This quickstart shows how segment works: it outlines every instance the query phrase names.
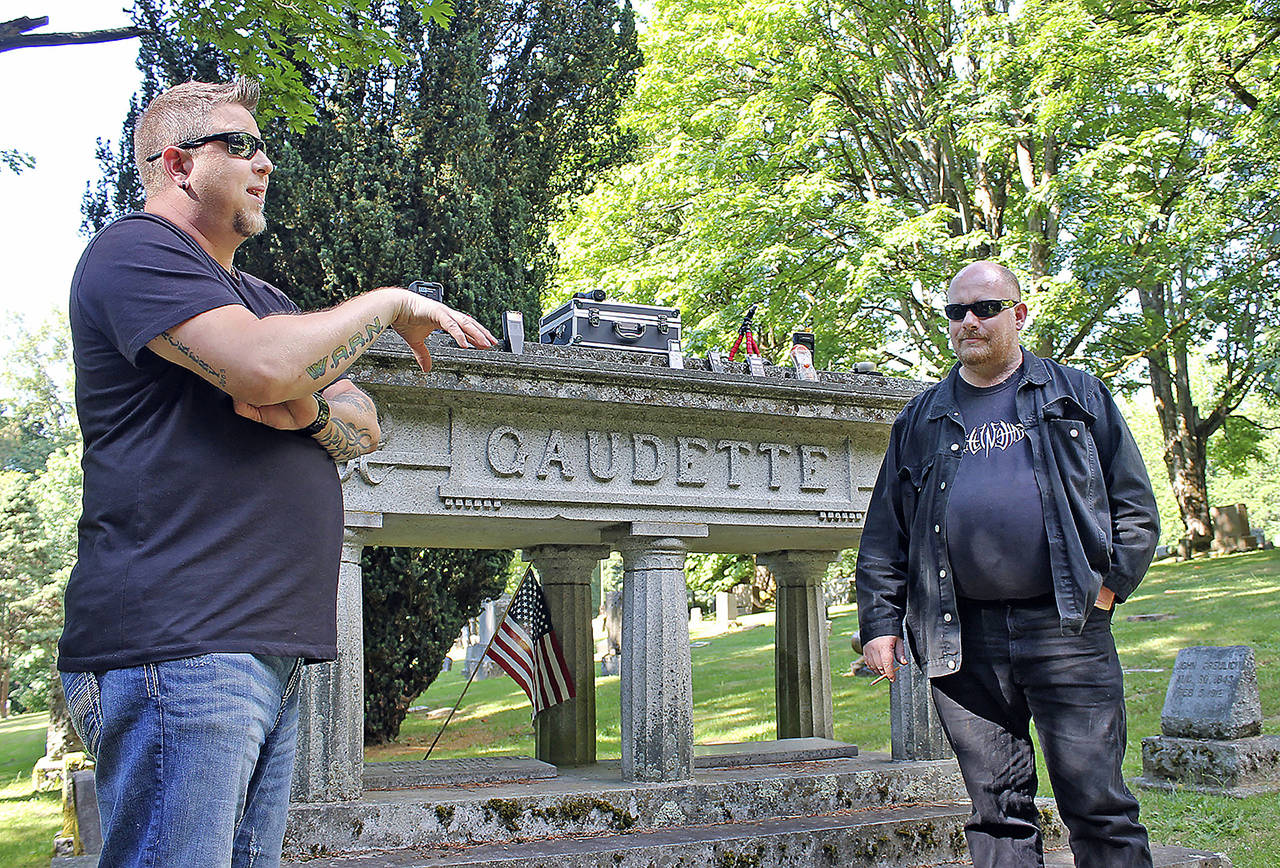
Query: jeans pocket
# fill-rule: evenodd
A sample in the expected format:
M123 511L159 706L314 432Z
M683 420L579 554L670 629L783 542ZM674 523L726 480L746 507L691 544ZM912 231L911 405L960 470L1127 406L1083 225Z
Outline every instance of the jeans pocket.
M304 663L302 658L297 658L294 662L284 690L281 697L280 707L274 725L279 725L291 701L296 702L295 695L298 691L303 672Z
M62 674L63 687L69 715L76 730L88 751L96 757L98 753L102 732L102 713L99 681L97 675L91 672L71 672Z

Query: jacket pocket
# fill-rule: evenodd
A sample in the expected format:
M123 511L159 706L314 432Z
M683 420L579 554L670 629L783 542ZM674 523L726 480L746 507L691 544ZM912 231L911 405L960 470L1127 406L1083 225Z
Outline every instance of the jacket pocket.
M68 712L74 727L88 751L96 757L99 749L102 732L102 715L100 689L97 674L90 672L61 673Z
M1068 520L1079 531L1080 543L1090 567L1105 576L1110 568L1110 508L1097 445L1092 435L1092 425L1096 418L1068 395L1045 405L1043 417L1048 451L1047 459L1055 469L1062 488L1061 495L1069 507L1070 516L1063 515L1064 525Z
M916 463L902 466L899 470L899 477L903 484L901 486L904 516L904 520L910 524L921 502L923 491L932 474L934 456L930 456Z

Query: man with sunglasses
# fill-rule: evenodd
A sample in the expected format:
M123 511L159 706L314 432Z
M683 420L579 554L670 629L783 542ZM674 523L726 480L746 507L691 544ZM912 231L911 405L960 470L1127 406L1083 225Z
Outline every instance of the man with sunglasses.
M138 120L134 133L135 159L146 194L145 210L113 222L91 240L74 272L70 302L78 414L84 437L84 490L77 563L67 586L59 662L71 716L96 760L97 792L104 842L100 864L112 866L273 866L279 863L289 798L298 715L297 684L302 664L336 657L336 590L343 522L341 491L335 464L376 448L380 435L375 405L343 373L382 332L392 328L405 339L425 372L431 365L425 339L442 328L461 346L491 347L494 337L473 318L402 288L380 288L322 312L302 314L282 292L234 266L238 245L265 228L264 207L272 166L253 115L259 86L242 79L223 85L189 82L158 95Z
M1037 785L1029 724L1033 718L1077 866L1116 868L1152 865L1146 830L1138 821L1138 804L1124 784L1121 769L1126 735L1123 681L1110 628L1113 606L1130 595L1146 573L1158 538L1157 508L1141 455L1109 392L1098 378L1027 352L1018 338L1028 316L1015 275L997 262L976 262L959 271L948 288L949 339L959 362L944 380L914 398L898 416L870 503L858 557L856 579L861 639L869 668L890 677L906 662L902 627L931 685L933 698L974 806L965 833L975 866L1042 866L1043 849L1034 799Z

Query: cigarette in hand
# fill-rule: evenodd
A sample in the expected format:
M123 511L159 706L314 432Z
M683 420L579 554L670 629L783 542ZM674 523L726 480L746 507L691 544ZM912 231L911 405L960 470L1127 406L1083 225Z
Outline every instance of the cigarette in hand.
M874 686L879 683L889 678L889 673L884 673L875 679L871 682L871 686Z

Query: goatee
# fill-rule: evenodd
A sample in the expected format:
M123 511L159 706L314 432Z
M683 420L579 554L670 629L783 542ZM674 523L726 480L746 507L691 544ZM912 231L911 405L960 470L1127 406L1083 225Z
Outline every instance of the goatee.
M265 230L266 226L265 216L260 212L252 212L246 209L236 210L233 220L233 229L243 237L249 238L261 233Z

